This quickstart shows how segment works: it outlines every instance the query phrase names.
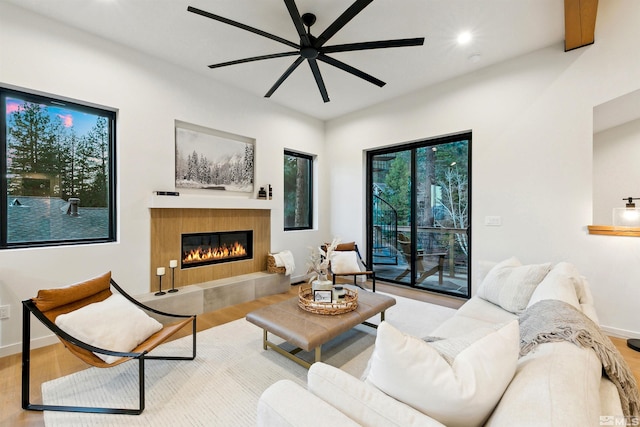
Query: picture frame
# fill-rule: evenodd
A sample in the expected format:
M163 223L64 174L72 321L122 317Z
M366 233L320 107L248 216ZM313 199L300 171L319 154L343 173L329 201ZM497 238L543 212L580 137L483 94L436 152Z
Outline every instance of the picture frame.
M315 290L314 293L314 302L329 303L333 302L332 301L332 290Z
M229 193L244 193L253 194L255 177L255 139L176 120L175 125L175 188L213 191Z

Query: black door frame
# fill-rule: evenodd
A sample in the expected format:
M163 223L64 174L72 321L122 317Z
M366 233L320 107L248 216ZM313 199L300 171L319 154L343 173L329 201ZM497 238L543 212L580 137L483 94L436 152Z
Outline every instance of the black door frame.
M467 192L468 200L468 222L466 231L468 244L467 271L467 295L462 295L445 291L429 290L416 286L415 279L417 256L417 244L412 248L411 259L411 279L409 284L404 283L390 279L380 279L401 285L436 293L466 298L470 298L472 294L471 284L472 272L471 264L472 250L471 228L472 198L472 130L410 142L378 149L366 150L366 241L367 245L366 258L369 265L374 269L373 256L373 231L372 227L373 219L373 182L372 178L373 164L373 159L376 155L406 151L410 151L411 157L410 213L410 230L412 241L416 241L417 231L417 223L416 219L417 213L417 187L415 183L417 179L416 156L417 149L425 147L431 147L458 141L468 140L467 176L468 188Z

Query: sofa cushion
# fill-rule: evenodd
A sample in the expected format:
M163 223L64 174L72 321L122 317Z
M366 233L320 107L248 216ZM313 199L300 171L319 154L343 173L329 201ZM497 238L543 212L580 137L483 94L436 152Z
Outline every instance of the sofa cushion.
M493 324L498 323L505 323L519 317L515 314L505 310L498 305L495 304L478 297L473 297L457 310L456 316L462 316L482 320Z
M602 373L602 366L594 351L580 348L568 342L553 342L539 345L535 350L520 359L516 373L507 389L486 424L487 427L538 426L565 427L563 426L598 426L601 406L599 392Z
M69 313L59 315L56 319L55 324L66 332L86 343L99 348L115 351L127 352L132 350L154 333L162 329L162 325L120 294L114 294L100 302L90 304ZM119 359L119 356L113 356L100 353L94 353L107 363L112 363Z
M487 329L486 334L456 354L450 355L453 360L451 364L431 345L418 338L404 334L386 322L382 322L379 328L366 382L375 386L385 393L428 415L449 427L481 425L487 418L507 387L515 371L519 350L519 323L515 320L497 330ZM462 340L468 337L462 336L450 340Z
M551 268L551 264L523 265L514 257L499 263L491 269L481 284L478 290L477 296L502 307L508 311L518 314L524 311L531 296L537 286L544 278Z
M458 309L455 315L443 323L430 333L430 336L449 338L464 334L478 328L489 328L493 327L497 324L506 323L519 317L494 304L478 297L473 297Z
M443 427L441 423L387 395L375 387L360 380L335 367L322 363L314 363L308 371L308 390L342 412L361 425L371 427L387 427L391 426L404 427Z

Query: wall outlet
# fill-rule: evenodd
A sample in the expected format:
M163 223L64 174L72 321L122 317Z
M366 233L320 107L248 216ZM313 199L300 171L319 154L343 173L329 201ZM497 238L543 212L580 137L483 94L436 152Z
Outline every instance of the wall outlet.
M10 305L2 305L4 306L0 306L0 319L8 319L10 316Z

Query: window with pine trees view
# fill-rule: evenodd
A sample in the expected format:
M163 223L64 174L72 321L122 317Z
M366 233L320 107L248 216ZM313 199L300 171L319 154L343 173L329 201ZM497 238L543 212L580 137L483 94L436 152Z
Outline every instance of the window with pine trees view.
M313 172L313 157L308 155L293 152L289 151L285 151L284 156L284 230L296 230L311 229L313 225L312 210L313 184L312 180Z
M114 165L115 125L115 112L0 87L0 100L3 111L0 127L1 159L0 164L2 179L0 204L1 210L0 247L4 248L115 241Z

